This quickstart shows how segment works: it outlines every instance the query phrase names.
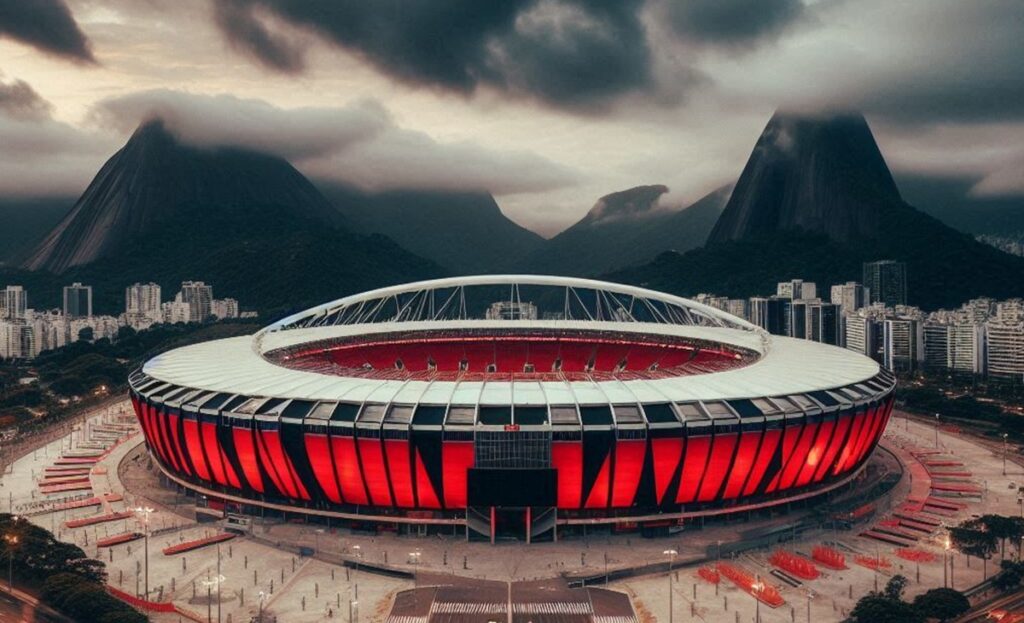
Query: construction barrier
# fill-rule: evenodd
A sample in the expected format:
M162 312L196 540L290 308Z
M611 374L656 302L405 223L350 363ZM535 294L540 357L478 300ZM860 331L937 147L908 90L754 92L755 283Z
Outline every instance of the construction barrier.
M843 570L848 568L845 562L845 556L833 548L824 545L820 545L813 548L812 553L812 557L814 561L830 569L837 570Z
M856 563L871 570L878 571L889 570L892 566L891 562L886 557L876 557L864 555L859 555L854 558Z
M774 566L796 577L806 580L818 579L820 573L815 565L809 560L801 556L780 549L775 551L769 558L769 562Z
M773 608L782 606L785 602L777 588L759 581L748 573L727 563L719 562L716 566L717 571L728 579L739 588L747 592L763 603Z
M96 547L110 547L122 544L142 538L144 536L142 533L134 532L128 532L96 540Z
M929 563L937 560L937 555L931 552L917 549L905 548L899 548L895 550L897 556L905 560L916 562L922 562Z
M709 567L701 567L698 571L698 576L711 584L719 584L721 580L721 575L716 569Z
M172 613L176 612L176 608L172 602L155 602L136 597L124 591L108 585L106 588L110 594L122 601L140 610L167 613Z
M223 533L211 537L190 541L167 547L162 550L163 554L168 555L172 555L190 551L234 539L236 535L232 533Z

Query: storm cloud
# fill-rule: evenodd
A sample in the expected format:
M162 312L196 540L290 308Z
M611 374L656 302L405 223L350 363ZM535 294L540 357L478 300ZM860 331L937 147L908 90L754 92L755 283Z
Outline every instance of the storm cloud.
M90 43L77 24L68 7L63 0L0 0L0 36L6 36L32 46L46 53L85 63L95 63Z
M271 68L294 72L297 62L281 63L282 45L250 11L259 7L293 24L317 33L333 44L355 54L400 82L436 87L469 95L483 86L532 97L560 106L581 108L605 105L611 97L652 87L651 52L639 13L643 3L639 0L511 0L503 2L480 2L476 0L444 0L433 2L337 2L327 4L313 0L231 0L231 11L245 15L254 28L240 29L218 18L218 25L229 40Z
M287 73L297 73L305 68L304 54L302 49L282 36L271 31L266 24L257 17L254 6L244 0L217 0L214 4L214 9L216 24L227 36L230 43L239 50L252 55L269 68Z
M13 80L5 83L0 72L0 113L19 119L43 119L48 118L52 115L53 105L42 97L24 80Z
M684 38L698 43L740 47L750 47L763 40L774 38L801 17L805 8L802 0L687 0L679 2L668 1L667 10L672 28Z

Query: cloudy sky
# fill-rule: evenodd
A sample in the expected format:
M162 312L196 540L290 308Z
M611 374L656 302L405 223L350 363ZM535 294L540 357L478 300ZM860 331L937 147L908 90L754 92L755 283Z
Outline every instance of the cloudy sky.
M235 144L281 154L311 178L377 188L487 189L495 194L506 215L544 234L553 234L581 217L600 195L641 184L666 183L669 203L682 205L737 177L762 127L777 107L812 112L852 108L865 112L891 168L906 174L969 177L978 196L1024 196L1024 3L1019 0L256 0L0 0L0 196L77 195L141 120L160 115L184 140L202 145Z

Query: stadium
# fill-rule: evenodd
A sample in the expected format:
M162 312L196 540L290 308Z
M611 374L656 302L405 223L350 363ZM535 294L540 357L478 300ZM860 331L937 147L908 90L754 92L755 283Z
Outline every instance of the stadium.
M278 321L255 334L191 345L156 356L130 376L130 394L150 452L166 479L215 510L312 518L374 530L445 531L473 538L542 540L590 526L660 531L705 517L764 510L824 495L851 482L864 468L884 430L893 405L894 377L872 360L851 351L806 340L774 336L741 319L695 301L635 287L576 278L508 275L451 278L391 287L343 298Z

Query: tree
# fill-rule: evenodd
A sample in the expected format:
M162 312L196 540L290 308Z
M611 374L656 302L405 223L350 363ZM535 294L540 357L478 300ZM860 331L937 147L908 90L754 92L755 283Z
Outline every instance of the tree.
M985 530L985 526L980 519L971 519L961 523L959 526L949 528L949 535L952 547L966 555L983 559L983 572L987 577L987 561L996 550L997 542L996 536Z
M984 530L988 532L1000 541L1001 559L1005 560L1005 547L1007 540L1019 543L1024 533L1024 519L1017 517L1013 517L991 514L986 514L979 518L979 521Z
M844 623L924 623L924 618L913 606L899 599L893 599L884 593L872 592L859 600Z
M902 600L903 592L908 583L907 578L899 574L892 577L886 584L884 588L884 595L893 600Z
M917 596L914 600L913 606L923 618L933 618L943 622L954 618L964 613L970 608L970 604L966 597L960 592L950 588L935 588Z
M1006 592L1016 589L1024 578L1024 562L1006 561L1001 561L1001 572L993 578L993 585L1001 591Z

